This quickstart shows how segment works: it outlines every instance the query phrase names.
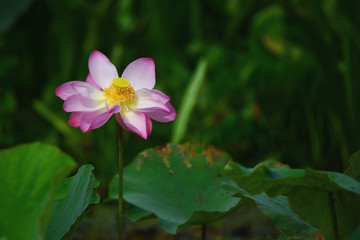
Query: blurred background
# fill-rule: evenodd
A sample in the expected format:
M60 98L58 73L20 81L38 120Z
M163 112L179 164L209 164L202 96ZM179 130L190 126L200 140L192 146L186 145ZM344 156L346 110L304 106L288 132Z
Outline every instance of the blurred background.
M213 144L229 152L235 160L246 166L252 167L259 161L271 158L299 168L309 166L317 169L343 171L346 167L349 156L360 149L360 78L359 74L360 30L360 2L333 0L283 0L231 0L215 1L193 0L176 1L158 0L146 1L124 0L2 0L0 7L0 147L5 148L30 141L41 141L59 146L80 164L89 163L95 165L95 173L102 183L103 192L117 168L117 125L114 119L99 129L86 133L67 125L69 114L62 110L63 101L54 95L55 88L70 80L85 80L88 73L87 61L91 51L96 49L108 56L121 73L130 62L140 57L151 57L155 60L157 81L156 88L171 96L173 105L179 110L184 101L191 102L194 106L187 124L181 125L184 134L180 141L201 141ZM143 149L168 142L174 134L174 123L154 123L152 135L146 141L134 134L125 133L125 158L128 163ZM185 90L197 79L193 75L200 67L204 77L196 94L184 95Z
M88 71L87 61L92 50L99 50L109 57L120 73L132 61L140 57L151 57L155 60L157 81L156 88L171 96L174 107L179 110L185 102L194 104L188 123L181 125L184 134L180 141L200 141L213 144L229 152L235 160L248 167L254 166L257 162L272 158L296 168L310 167L325 170L342 171L346 168L349 156L360 149L360 74L359 70L360 42L360 1L322 0L226 0L218 1L192 0L176 1L158 0L146 1L124 0L1 0L0 8L0 149L27 142L40 141L56 145L72 156L79 164L90 163L95 165L95 173L101 182L100 191L106 196L106 187L117 169L117 122L113 119L102 128L86 133L67 125L69 114L62 110L63 101L54 95L55 88L68 81L77 80L85 81ZM153 123L153 132L147 141L134 134L125 133L125 158L128 163L137 153L146 148L167 143L174 135L174 123ZM195 71L200 68L204 77L198 90L193 94L183 95L186 90L196 80Z

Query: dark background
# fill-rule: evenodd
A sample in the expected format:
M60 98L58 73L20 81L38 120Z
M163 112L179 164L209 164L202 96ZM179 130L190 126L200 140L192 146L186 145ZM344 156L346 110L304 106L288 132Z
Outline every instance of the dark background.
M101 182L102 191L106 191L107 184L117 170L117 125L114 118L102 128L86 133L67 125L69 114L62 110L63 101L54 95L55 88L68 81L85 79L88 73L87 61L92 50L99 50L109 57L120 73L132 61L140 57L151 57L155 60L157 81L156 88L171 96L174 107L179 110L185 90L201 58L208 63L205 80L197 96L192 96L195 105L183 141L201 141L213 144L229 152L235 160L246 166L252 167L258 162L271 158L298 168L309 167L325 170L342 171L346 168L349 156L360 149L360 98L359 54L360 48L360 2L336 0L286 0L282 1L258 0L230 0L216 1L194 0L174 1L162 0L142 1L120 0L88 1L83 0L1 0L0 5L0 148L8 148L24 142L41 141L59 146L80 164L89 163L95 165L95 173ZM146 148L163 144L171 140L174 123L154 123L152 135L146 141L132 133L125 133L125 158L128 163L136 154Z

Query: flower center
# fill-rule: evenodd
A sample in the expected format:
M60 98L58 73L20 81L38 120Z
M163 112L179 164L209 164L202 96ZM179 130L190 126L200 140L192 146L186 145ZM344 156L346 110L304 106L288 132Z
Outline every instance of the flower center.
M103 90L103 94L106 99L106 101L109 105L109 107L111 107L116 104L121 104L127 102L131 100L135 97L135 92L133 88L130 85L129 81L123 78L114 78L111 85Z

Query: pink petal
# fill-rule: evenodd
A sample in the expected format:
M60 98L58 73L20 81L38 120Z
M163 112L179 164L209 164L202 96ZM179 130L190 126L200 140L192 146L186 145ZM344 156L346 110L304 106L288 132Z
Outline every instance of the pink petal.
M105 102L105 106L109 113L117 113L121 111L121 106L118 104L113 105L110 109L109 106L107 102Z
M120 112L120 114L117 114L117 119L120 125L124 126L125 130L127 130L135 133L145 139L149 136L152 130L152 123L150 118L144 113L139 112L135 111L129 109L128 111L124 112Z
M95 111L86 113L81 117L80 123L80 127L83 132L85 132L98 128L102 126L111 118L113 114L108 112L106 108L102 108Z
M78 94L68 97L65 101L63 107L64 111L69 112L83 112L92 111L96 110L105 106L103 100L100 100L88 98Z
M175 120L175 119L177 115L176 111L173 107L169 101L166 105L167 109L169 109L169 112L161 111L146 112L146 113L150 118L159 122L169 122Z
M91 84L86 82L76 82L72 84L73 89L79 94L83 95L82 96L94 99L104 99L104 95L103 95L102 91L101 91Z
M139 89L141 90L136 91L136 100L134 103L135 106L133 108L137 111L144 112L163 111L168 112L170 111L167 107L166 103L169 102L170 98L166 95L159 91L155 90L143 89Z
M161 102L165 104L165 103L169 102L171 98L165 94L158 90L153 89L152 91L151 89L151 93L157 96L157 97Z
M66 100L69 97L78 93L73 89L72 84L77 83L83 83L80 81L69 81L71 82L67 82L61 85L55 90L56 96L60 97L62 100Z
M98 51L93 51L90 56L89 59L88 66L89 64L89 70L92 77L96 84L103 89L109 86L111 83L113 79L118 77L118 75L117 71L115 67L109 60L105 55Z
M92 77L90 73L89 73L86 79L86 82L89 83L98 89L102 91L103 89L100 88L96 83Z
M122 78L124 78L128 80L135 91L143 88L152 89L153 89L156 80L155 79L155 66L154 61L150 58L139 58L128 65L124 71L122 75Z
M118 114L115 114L116 118L117 121L124 130L129 131L130 131L126 126L123 121L121 117L120 113L116 113Z
M71 113L68 123L70 126L75 127L79 127L80 125L80 120L81 118L84 114L84 112L74 112L72 113Z

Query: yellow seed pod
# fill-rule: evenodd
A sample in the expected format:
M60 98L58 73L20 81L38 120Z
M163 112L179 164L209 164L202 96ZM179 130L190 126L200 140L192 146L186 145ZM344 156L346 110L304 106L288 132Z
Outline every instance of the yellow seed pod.
M112 84L118 87L129 87L130 85L129 81L123 78L114 78L112 82Z

